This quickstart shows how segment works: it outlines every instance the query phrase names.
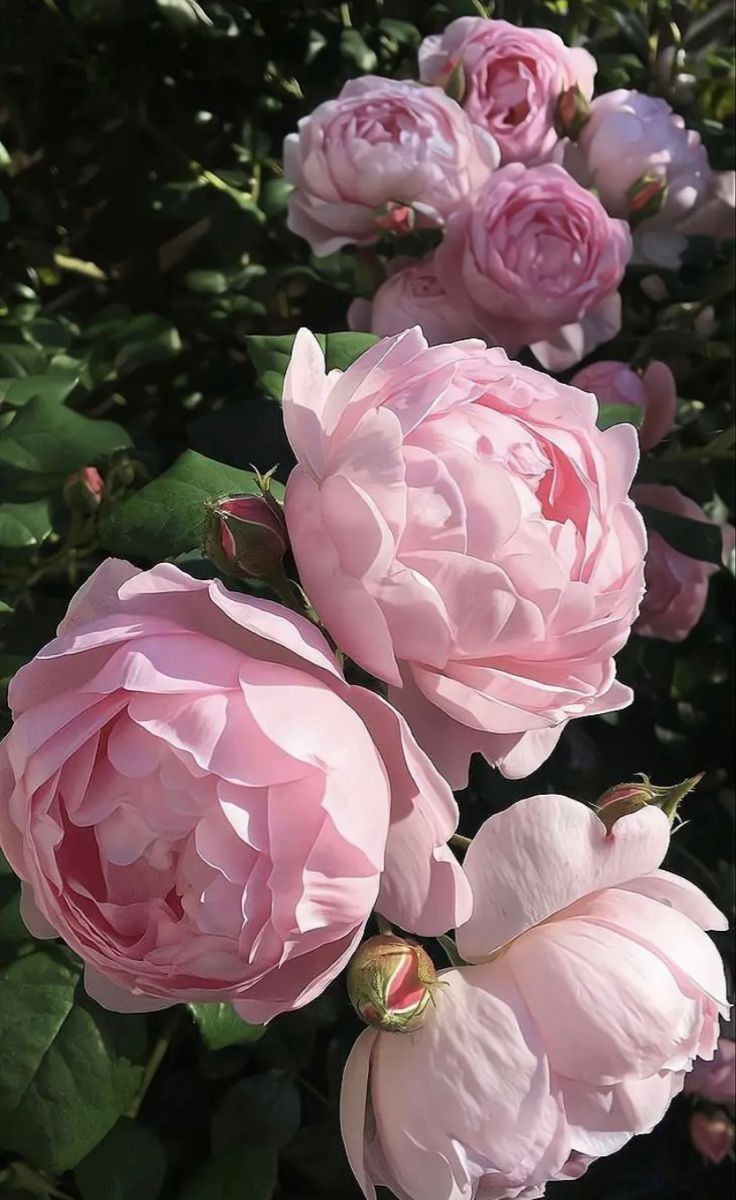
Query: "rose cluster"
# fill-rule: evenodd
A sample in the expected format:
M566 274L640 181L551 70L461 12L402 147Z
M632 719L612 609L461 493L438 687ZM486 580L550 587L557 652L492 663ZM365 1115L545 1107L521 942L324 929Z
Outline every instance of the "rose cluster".
M367 246L384 237L430 228L441 230L441 244L419 260L393 259L372 301L356 300L349 313L352 327L385 336L419 324L432 344L472 335L514 354L527 345L543 367L559 372L615 336L621 325L620 283L632 254L640 261L676 266L688 235L732 236L734 174L713 172L699 136L661 99L621 89L593 97L597 64L587 49L567 47L555 33L479 17L461 17L439 35L426 38L418 51L420 83L370 76L347 82L339 96L315 109L284 142L285 176L293 188L289 204L289 227L308 241L315 255L323 256L349 245Z

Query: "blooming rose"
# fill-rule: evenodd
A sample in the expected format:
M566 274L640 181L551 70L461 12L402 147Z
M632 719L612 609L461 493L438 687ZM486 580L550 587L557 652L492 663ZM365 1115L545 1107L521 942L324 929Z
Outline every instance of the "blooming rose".
M468 886L445 842L457 822L454 800L393 709L371 692L347 685L326 642L310 622L273 603L230 593L218 582L193 579L167 563L142 573L123 561L107 560L76 595L54 641L15 677L9 693L16 724L0 747L0 842L12 866L24 882L23 912L30 929L39 936L60 934L85 961L87 990L106 1007L125 1010L156 1009L181 1001L229 1000L246 1020L260 1022L309 1002L336 975L355 947L374 902L390 920L424 933L452 925L454 910L469 911Z
M643 449L651 449L670 433L675 420L677 400L676 385L671 371L666 364L656 361L651 362L641 376L624 363L606 360L596 362L576 373L571 381L572 385L595 395L601 404L612 405L629 405L640 410L643 415L639 436L640 443Z
M397 334L416 325L420 326L429 343L434 344L464 337L471 331L473 318L466 310L451 302L435 271L433 253L418 262L404 258L395 260L388 278L379 288L371 302L361 299L353 301L347 313L350 329L373 333L381 337Z
M723 1035L719 1040L715 1056L710 1062L698 1062L686 1081L685 1091L699 1096L706 1101L731 1105L736 1104L736 1041Z
M449 220L444 238L435 255L435 269L453 304L471 311L474 322L468 332L482 328L489 342L502 345L510 354L529 343L539 361L550 370L563 370L615 335L622 321L618 288L631 252L631 239L627 223L609 218L596 196L579 186L563 168L553 164L532 168L511 164L492 174L473 204L457 212Z
M609 1154L659 1122L696 1056L712 1057L718 1036L718 1013L727 1010L724 970L719 955L703 929L724 929L725 919L697 887L659 868L669 843L669 819L654 806L619 819L610 834L592 810L564 796L542 795L523 800L485 823L467 851L464 865L475 895L472 918L456 932L459 952L470 965L441 972L434 1004L418 1032L403 1036L366 1029L349 1057L343 1081L342 1128L348 1156L365 1196L374 1199L374 1185L385 1184L402 1200L484 1200L543 1195L545 1181L579 1175L592 1157Z
M299 331L285 380L283 408L287 433L298 462L287 483L284 513L304 590L339 646L366 669L392 685L391 699L404 713L418 739L454 787L464 786L470 754L477 749L509 776L525 776L548 757L568 719L627 706L632 693L616 681L613 657L626 641L643 590L644 525L626 495L637 461L637 436L631 424L598 431L596 400L473 340L429 349L418 329L376 343L344 372L325 373L322 351L309 331Z
M555 108L561 93L576 84L588 101L592 95L597 62L586 50L568 48L557 35L545 29L521 28L502 20L489 20L479 17L464 17L451 22L442 34L425 38L419 50L420 76L424 82L443 84L457 67L462 68L465 87L461 102L470 119L493 135L499 145L503 162L521 162L531 165L546 161L560 149L560 140L555 130Z
M584 182L594 186L608 212L617 217L628 217L632 207L630 189L646 175L664 184L663 202L657 213L646 218L647 228L666 227L694 210L704 199L710 187L711 172L706 151L697 132L686 128L683 118L674 112L666 101L633 90L617 89L597 97L592 103L589 118L579 137L576 150L570 155L575 170L582 172Z
M682 641L700 620L706 604L709 578L720 569L717 565L692 558L675 549L655 530L650 530L645 569L645 592L635 630L638 634L674 642ZM707 524L713 524L700 507L674 487L654 484L639 484L631 493L638 503ZM733 547L734 529L726 525L723 529L724 559Z
M426 88L417 83L367 76L347 82L337 98L324 103L299 122L299 133L288 135L284 143L284 177L296 188L289 200L288 227L309 242L315 255L327 255L350 243L366 244L376 240L386 222L385 207L397 205L406 217L412 208L426 225L441 225L463 200L473 195L499 160L498 148L490 135L474 127L461 108L438 88Z

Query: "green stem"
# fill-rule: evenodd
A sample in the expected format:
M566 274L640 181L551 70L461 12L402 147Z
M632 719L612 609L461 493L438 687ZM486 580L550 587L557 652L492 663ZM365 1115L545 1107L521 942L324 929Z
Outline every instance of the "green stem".
M347 3L340 3L340 14L343 26L347 29L352 27L352 22L349 4Z
M467 850L471 843L471 839L465 836L459 834L455 834L450 837L449 842L450 845L458 849Z
M128 1109L127 1116L132 1119L136 1118L153 1079L167 1052L183 1018L184 1010L182 1006L177 1006L170 1015L161 1033L154 1046L145 1068L140 1088L134 1100Z

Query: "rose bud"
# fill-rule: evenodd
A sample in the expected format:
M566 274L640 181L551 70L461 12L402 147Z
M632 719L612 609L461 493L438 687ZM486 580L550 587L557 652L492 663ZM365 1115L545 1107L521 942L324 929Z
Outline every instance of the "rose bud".
M555 130L560 138L567 137L574 141L579 135L590 116L590 104L578 84L574 84L559 95L555 112Z
M414 230L416 223L416 214L413 207L393 201L389 201L375 210L375 217L376 225L389 233L397 235L406 235Z
M243 495L223 498L214 502L208 510L204 544L206 553L219 569L230 575L267 579L281 574L283 557L289 544L286 526L278 504L264 496Z
M630 187L627 192L629 222L633 225L648 218L656 216L664 206L667 198L668 187L666 178L656 171L646 171Z
M646 775L642 774L639 781L619 784L607 790L600 798L596 808L597 814L610 834L615 823L623 816L628 815L648 806L660 807L672 824L676 816L679 805L686 795L694 789L703 777L702 772L675 785L665 787L653 785Z
M88 466L79 469L71 474L67 479L63 487L64 498L69 508L76 511L90 513L97 509L103 498L104 492L104 482L97 468L92 466Z
M720 1111L710 1112L700 1110L693 1113L690 1122L690 1135L693 1146L709 1162L716 1165L723 1161L733 1150L734 1142L734 1124L725 1113Z
M363 943L351 961L347 976L347 987L351 1002L357 1013L367 1024L389 1032L413 1032L423 1024L425 1012L438 985L437 975L432 960L420 945L394 935L378 935Z

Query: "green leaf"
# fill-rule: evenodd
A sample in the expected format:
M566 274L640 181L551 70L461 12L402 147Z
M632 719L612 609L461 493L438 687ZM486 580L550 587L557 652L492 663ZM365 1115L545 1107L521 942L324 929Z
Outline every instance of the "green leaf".
M106 549L122 556L143 557L154 561L186 554L201 543L205 502L210 498L230 494L260 494L254 473L227 466L192 451L185 451L170 468L134 495L111 508L101 524L101 539ZM272 482L272 491L279 497L280 485Z
M107 1013L86 997L80 978L80 969L55 947L19 958L0 972L0 1044L4 1048L0 1061L0 1147L23 1155L36 1166L57 1173L75 1166L99 1142L130 1105L140 1085L145 1047L145 1024L141 1018Z
M34 396L18 411L12 423L0 432L0 471L12 486L13 482L24 490L46 490L78 467L96 464L115 451L131 444L126 430L112 422L87 418L67 408L51 397Z
M340 55L351 63L360 71L364 73L369 73L375 70L378 65L378 60L376 54L367 44L358 30L354 28L347 28L342 31L340 37Z
M84 1200L157 1200L163 1185L166 1172L166 1154L158 1138L144 1126L123 1116L104 1138L77 1166L74 1173L76 1183Z
M625 404L599 404L597 423L599 429L604 430L622 423L629 423L640 429L643 418L643 411L638 405Z
M45 498L25 503L0 503L0 546L9 549L18 549L40 545L51 532L53 528L49 502Z
M226 1153L216 1157L186 1182L176 1200L270 1200L274 1194L277 1180L277 1154L273 1148L251 1146Z
M198 26L211 27L213 23L208 15L196 0L156 0L157 7L168 21L177 28L183 31Z
M35 397L50 399L62 403L78 383L79 372L59 371L45 374L33 374L18 378L8 378L0 379L0 402L18 407Z
M301 1118L301 1100L299 1092L286 1072L274 1069L257 1074L237 1082L225 1093L213 1116L212 1127L213 1150L218 1154L244 1145L281 1147L291 1141L299 1127Z
M272 337L256 335L246 338L251 359L260 382L270 397L281 402L284 376L291 356L295 335L285 335ZM344 370L380 339L370 334L345 332L315 335L325 355L325 367L327 371L334 369Z
M237 1015L230 1004L222 1003L192 1003L187 1006L198 1026L203 1040L208 1049L217 1050L230 1046L257 1041L262 1037L265 1031L263 1026L248 1024Z
M691 558L716 565L722 565L723 535L719 526L660 510L645 504L638 506L648 528L656 532L674 549Z

